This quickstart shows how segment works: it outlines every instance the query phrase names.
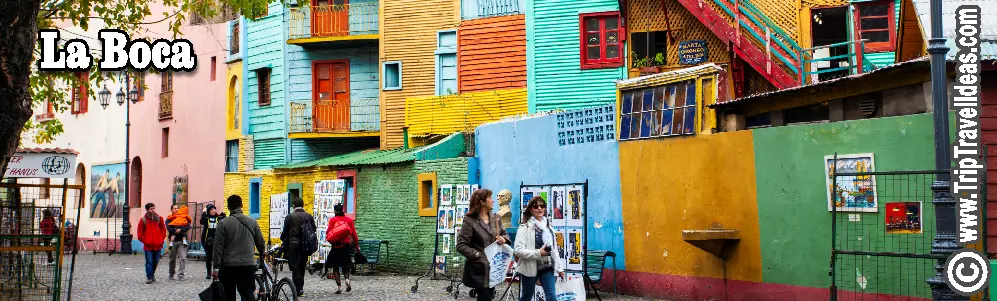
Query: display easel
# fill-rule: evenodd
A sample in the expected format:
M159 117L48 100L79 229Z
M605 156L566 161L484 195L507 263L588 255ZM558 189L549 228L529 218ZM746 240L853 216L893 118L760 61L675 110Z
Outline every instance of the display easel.
M456 249L456 241L459 230L459 224L455 223L453 229L452 233L441 233L437 230L441 228L440 208L442 203L441 197L443 194L443 186L450 186L454 189L459 186L465 186L478 188L477 184L472 185L468 184L459 184L455 185L442 185L437 190L433 198L436 205L438 215L434 217L436 221L434 230L435 234L433 256L427 272L416 279L415 283L411 288L411 292L414 293L418 291L418 283L422 278L431 277L430 280L445 280L450 282L446 289L447 293L452 294L455 300L458 298L460 289L465 258ZM443 273L439 273L437 267L437 257L442 256L443 260L444 269ZM443 252L442 248L442 244L449 244L449 252ZM457 208L457 202L452 199L453 205L444 205L448 207ZM465 194L469 197L473 193L473 189ZM463 213L455 213L455 217L459 214ZM446 237L450 237L448 242Z

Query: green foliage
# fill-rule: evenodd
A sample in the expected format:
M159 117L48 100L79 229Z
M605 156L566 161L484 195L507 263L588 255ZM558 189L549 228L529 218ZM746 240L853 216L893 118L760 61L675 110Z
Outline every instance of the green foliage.
M258 16L267 12L270 1L266 0L42 0L38 20L38 29L59 29L59 25L77 26L86 31L91 25L124 30L133 39L145 39L151 42L159 38L175 39L182 36L182 31L189 16L195 14L207 18L215 17L226 8L245 16ZM36 71L31 73L29 80L30 84L29 92L32 98L32 107L36 109L45 107L50 102L54 113L58 114L71 108L71 88L82 84L76 75L71 72L40 72ZM39 122L30 117L22 132L22 141L29 136L37 143L49 143L63 131L62 123L56 119ZM89 72L89 84L84 85L88 90L90 104L88 110L103 110L96 102L98 91L94 87L102 88L107 81L114 83L125 81L123 72L100 72L97 67L98 58L94 58L94 66ZM154 24L167 24L170 36L150 36L147 34L166 34L147 31L142 27ZM152 16L152 10L157 6L165 6L162 16ZM34 60L42 54L36 43ZM134 70L127 70L134 82L136 78ZM63 41L74 37L60 36ZM146 83L141 83L142 88L148 87ZM31 67L36 66L36 62L32 60ZM151 69L150 73L158 73Z
M635 53L631 51L631 57L635 58L632 63L632 67L635 68L659 66L665 65L665 61L666 59L663 53L657 53L653 58L647 57L642 57L638 58L639 56Z

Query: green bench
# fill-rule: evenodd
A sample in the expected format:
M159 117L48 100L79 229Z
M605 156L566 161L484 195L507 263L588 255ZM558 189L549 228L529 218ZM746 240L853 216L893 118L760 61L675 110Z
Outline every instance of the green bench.
M359 243L360 251L368 261L368 263L363 265L366 266L365 273L369 273L374 270L374 266L382 262L381 251L381 244L385 245L385 261L389 254L389 242L386 240L360 240Z
M613 267L613 280L614 296L618 295L617 292L616 272L617 268L615 260L616 255L613 251L592 250L588 250L586 258L586 277L589 283L589 285L598 298L598 293L593 285L601 282L602 280L607 257L612 257Z

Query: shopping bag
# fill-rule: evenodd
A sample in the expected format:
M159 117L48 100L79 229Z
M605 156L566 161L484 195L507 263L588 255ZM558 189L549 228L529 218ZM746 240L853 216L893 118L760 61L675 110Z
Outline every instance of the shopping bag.
M556 301L585 301L586 295L585 285L582 278L575 278L573 279L555 283L556 295Z
M490 264L489 278L489 287L495 287L504 282L508 268L513 257L513 249L507 244L501 244L493 243L484 249L485 254Z
M217 280L212 281L211 285L200 293L199 294L200 300L205 301L220 301L225 300L224 290L222 284Z

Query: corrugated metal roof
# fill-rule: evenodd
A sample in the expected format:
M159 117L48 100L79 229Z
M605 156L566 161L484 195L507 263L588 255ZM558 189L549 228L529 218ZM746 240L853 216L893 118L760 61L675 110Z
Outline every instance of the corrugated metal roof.
M370 149L336 156L298 163L273 167L276 169L292 169L314 167L337 166L372 165L396 163L410 161L414 161L416 157L415 154L424 148L424 147L406 149L400 148L389 150Z
M69 154L78 155L79 153L73 149L63 148L55 147L57 148L47 148L36 147L32 148L17 148L14 153L45 153L52 154L50 153L61 154Z
M854 80L873 74L880 73L900 68L912 67L918 64L930 64L930 56L924 56L919 58L899 63L886 66L869 72L842 77L820 82L816 84L801 86L752 95L725 102L712 104L708 107L715 108L719 108L728 107L734 104L739 104L743 102L769 97L782 94L792 93L799 90L833 84L838 82Z
M656 86L668 84L700 76L719 72L724 69L713 63L709 63L692 67L666 72L642 76L624 80L616 81L617 89L626 90L635 89L652 86Z
M949 59L953 59L958 51L953 38L956 37L956 10L959 6L966 5L975 5L980 7L980 20L981 56L985 59L997 59L997 0L944 0L942 6L943 34L944 38L948 39L946 43L950 49L948 55ZM920 21L925 40L930 39L931 26L930 5L931 0L913 0L916 12Z

